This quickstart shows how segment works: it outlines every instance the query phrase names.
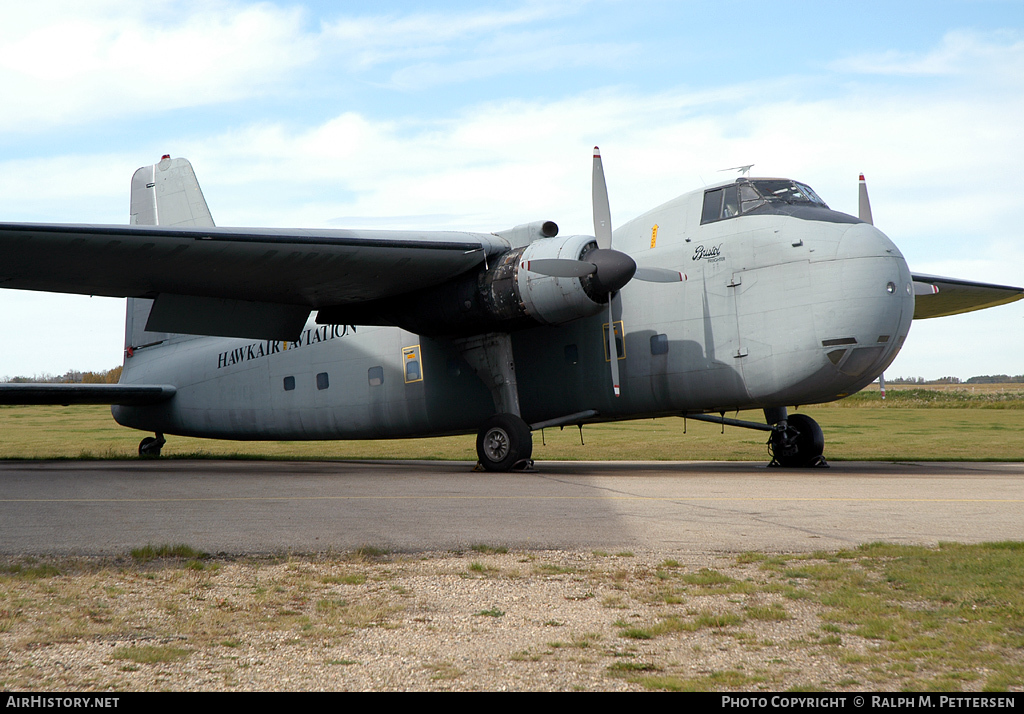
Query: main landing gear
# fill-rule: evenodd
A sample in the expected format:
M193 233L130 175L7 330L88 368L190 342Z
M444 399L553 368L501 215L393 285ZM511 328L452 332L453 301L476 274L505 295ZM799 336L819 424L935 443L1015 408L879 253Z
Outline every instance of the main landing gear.
M479 462L486 471L503 472L513 470L526 470L532 466L530 459L532 452L532 435L529 425L520 417L510 414L498 414L489 418L483 425L478 433L476 444Z
M145 437L140 443L138 449L139 456L142 458L159 458L162 447L166 442L163 434L158 432L154 437Z

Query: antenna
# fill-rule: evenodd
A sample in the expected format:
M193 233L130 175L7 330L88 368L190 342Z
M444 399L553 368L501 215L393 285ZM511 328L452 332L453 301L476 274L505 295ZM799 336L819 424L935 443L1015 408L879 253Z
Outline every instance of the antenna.
M728 168L719 170L719 172L734 171L739 171L743 177L749 177L749 173L754 164L748 164L750 165L745 165L733 167Z

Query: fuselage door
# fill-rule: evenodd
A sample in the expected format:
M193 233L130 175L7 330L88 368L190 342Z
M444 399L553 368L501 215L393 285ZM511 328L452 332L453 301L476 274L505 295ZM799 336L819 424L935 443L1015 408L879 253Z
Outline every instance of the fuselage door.
M423 381L423 375L421 353L421 349L420 345L411 346L403 348L403 362L404 380L406 384Z

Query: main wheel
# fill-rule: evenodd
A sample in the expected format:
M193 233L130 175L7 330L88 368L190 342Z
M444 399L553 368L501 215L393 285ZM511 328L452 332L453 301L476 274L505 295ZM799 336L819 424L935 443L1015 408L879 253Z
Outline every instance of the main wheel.
M509 414L499 414L488 419L478 433L477 440L477 451L479 460L484 469L491 471L508 471L521 461L530 459L532 452L532 436L528 425L519 417Z
M806 467L815 466L823 462L824 437L821 429L817 422L808 416L801 414L795 414L788 417L788 427L785 434L772 434L772 453L775 460L781 467Z
M161 433L154 437L147 437L141 440L138 449L139 456L145 458L155 458L160 456L161 448L166 442Z

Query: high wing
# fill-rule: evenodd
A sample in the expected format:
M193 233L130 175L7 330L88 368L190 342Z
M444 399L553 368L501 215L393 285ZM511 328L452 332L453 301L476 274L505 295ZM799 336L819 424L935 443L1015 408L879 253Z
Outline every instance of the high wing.
M138 169L131 181L131 225L42 224L0 223L0 288L154 299L147 330L165 332L283 340L296 339L312 310L392 297L448 281L509 249L508 241L494 234L450 232L215 227L190 162L165 156L158 164Z
M251 229L239 228L0 223L0 287L106 296L156 299L151 330L272 339L295 339L305 323L310 310L390 297L445 281L484 262L486 255L506 251L509 245L493 235L447 232ZM212 314L206 328L188 329L178 318L212 313L232 318L221 320Z
M977 282L916 273L912 274L915 296L914 320L953 315L973 311L1008 303L1024 298L1024 288Z

